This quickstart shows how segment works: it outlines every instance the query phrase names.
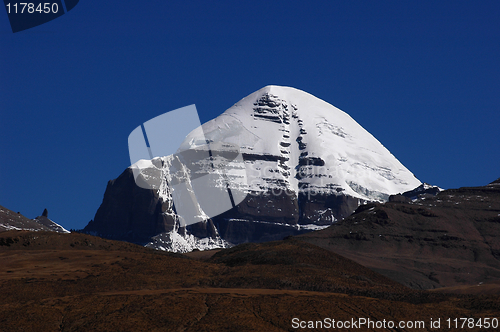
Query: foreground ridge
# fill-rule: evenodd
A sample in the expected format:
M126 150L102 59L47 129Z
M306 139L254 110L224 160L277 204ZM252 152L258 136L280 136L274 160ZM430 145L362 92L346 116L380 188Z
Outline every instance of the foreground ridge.
M498 295L454 295L412 290L335 253L295 239L258 244L251 243L213 252L193 252L185 255L166 253L123 242L112 241L78 233L60 234L53 232L31 232L9 231L0 234L0 295L2 299L0 318L4 330L78 330L158 330L213 331L232 330L236 327L259 331L289 331L294 318L304 321L323 322L326 317L342 322L362 319L376 321L423 321L428 331L430 319L454 317L491 318L500 315ZM198 254L206 254L202 260L191 258Z

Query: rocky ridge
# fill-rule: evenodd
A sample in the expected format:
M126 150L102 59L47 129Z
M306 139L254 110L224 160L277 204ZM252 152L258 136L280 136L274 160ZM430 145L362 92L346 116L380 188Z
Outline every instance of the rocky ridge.
M42 231L52 231L62 233L70 233L68 231L58 224L48 218L48 213L46 209L44 211L41 216L39 216L34 219L30 219L24 216L18 212L18 214L0 205L0 232L15 230Z
M434 196L426 195L422 198L411 201L393 200L385 204L375 203L360 206L353 215L324 230L302 235L300 239L340 254L410 287L423 289L486 284L500 279L500 189L498 180L488 185L480 187L468 187L440 191Z

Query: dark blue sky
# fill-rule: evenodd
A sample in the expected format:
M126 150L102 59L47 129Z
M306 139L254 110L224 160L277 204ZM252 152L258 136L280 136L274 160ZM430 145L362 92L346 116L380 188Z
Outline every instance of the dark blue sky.
M380 141L421 180L447 188L487 184L500 176L500 1L127 1L82 0L73 10L49 23L15 34L10 29L6 12L0 10L0 204L32 218L48 209L50 218L68 228L83 228L94 215L101 202L108 180L115 178L129 165L127 139L130 132L143 122L168 111L195 103L203 122L215 117L247 95L269 84L290 86L304 90L344 110Z

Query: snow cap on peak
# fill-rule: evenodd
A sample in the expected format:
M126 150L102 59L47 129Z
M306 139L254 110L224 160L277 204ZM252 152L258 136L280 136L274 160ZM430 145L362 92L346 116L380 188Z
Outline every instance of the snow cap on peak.
M242 99L218 117L206 123L189 134L184 143L194 147L203 133L208 141L229 143L239 147L240 152L248 159L257 156L270 156L247 164L249 174L255 174L255 178L250 178L249 191L270 190L277 182L296 192L316 190L340 193L367 200L386 200L390 194L408 191L420 185L420 181L407 169L374 137L346 113L332 105L306 92L295 88L272 85L268 85ZM264 161L272 159L277 161Z

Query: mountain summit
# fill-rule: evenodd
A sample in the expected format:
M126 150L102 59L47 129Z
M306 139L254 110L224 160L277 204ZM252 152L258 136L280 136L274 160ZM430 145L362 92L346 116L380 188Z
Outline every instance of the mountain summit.
M419 186L421 182L406 168L374 137L346 113L317 97L295 88L275 86L267 86L241 100L218 117L204 124L187 136L181 148L195 148L207 138L210 142L216 141L237 144L246 161L255 156L258 161L247 162L248 186L244 189L254 192L262 192L275 188L292 190L297 193L308 193L317 192L331 194L341 193L364 200L387 200L389 195L407 191Z
M289 87L267 86L244 98L219 116L191 132L179 147L179 152L192 151L196 154L210 145L210 157L197 163L197 170L211 175L212 186L246 198L225 212L212 218L207 217L210 204L202 204L206 197L196 196L190 188L196 187L190 180L188 167L180 167L181 160L174 155L152 159L151 167L161 171L159 189L149 190L136 187L129 167L118 179L109 183L103 202L94 219L84 230L103 236L144 243L154 236L148 245L166 250L187 251L197 248L207 248L247 242L261 242L324 227L348 216L362 203L387 201L390 195L408 191L422 185L420 181L406 168L376 139L346 113L308 93ZM195 207L197 223L185 226L183 215L174 206L172 196L176 194L174 184L181 180L186 181L188 197L183 203ZM243 162L220 161L218 151L228 147L238 147ZM147 177L155 172L145 169L142 176ZM218 195L207 200L217 205Z

